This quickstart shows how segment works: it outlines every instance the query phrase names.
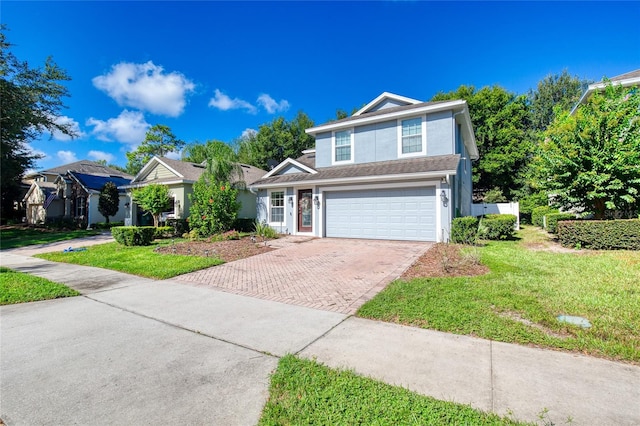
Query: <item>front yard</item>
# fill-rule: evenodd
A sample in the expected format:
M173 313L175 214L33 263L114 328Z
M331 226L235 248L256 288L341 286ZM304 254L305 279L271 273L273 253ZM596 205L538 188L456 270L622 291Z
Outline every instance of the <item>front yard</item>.
M100 232L93 230L66 230L62 231L44 228L36 228L23 226L3 225L0 229L0 249L5 249L23 247L31 245L44 244L53 242L69 240L82 237L96 235Z
M5 267L0 267L0 305L6 305L74 296L81 294L62 284L56 283L43 278L23 273L17 272Z
M585 354L640 364L640 251L569 251L551 243L542 231L529 227L519 233L520 241L490 241L483 247L471 249L491 271L483 275L462 277L413 278L397 280L360 308L357 314L362 317L513 343L580 352ZM578 326L559 322L558 315L580 316L587 319L593 326L584 329Z

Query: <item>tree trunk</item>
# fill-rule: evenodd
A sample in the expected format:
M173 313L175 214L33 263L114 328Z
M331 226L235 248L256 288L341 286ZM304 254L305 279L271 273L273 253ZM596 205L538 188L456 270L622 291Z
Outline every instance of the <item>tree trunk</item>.
M603 199L596 199L594 203L595 215L595 219L598 220L604 220L605 218L605 200Z
M159 222L160 216L159 214L157 215L154 214L153 217L154 223L154 227L159 227Z

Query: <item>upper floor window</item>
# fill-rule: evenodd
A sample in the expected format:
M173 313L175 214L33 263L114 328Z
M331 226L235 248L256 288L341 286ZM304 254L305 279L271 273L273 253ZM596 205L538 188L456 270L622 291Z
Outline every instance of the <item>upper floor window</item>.
M401 121L401 155L412 154L420 154L425 153L423 139L422 118L418 117Z
M285 206L284 191L275 191L270 193L270 223L279 223L284 222L284 204Z
M334 136L333 159L333 163L348 162L353 162L352 141L352 132L348 130L344 131L335 132Z

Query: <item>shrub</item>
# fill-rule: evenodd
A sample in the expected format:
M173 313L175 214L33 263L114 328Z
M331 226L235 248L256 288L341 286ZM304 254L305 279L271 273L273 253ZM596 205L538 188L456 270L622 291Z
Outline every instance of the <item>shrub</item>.
M481 220L480 229L481 237L491 240L499 240L512 239L515 234L515 226L517 222L517 216L510 214L488 214Z
M521 198L518 200L519 204L520 224L533 224L532 219L532 211L537 207L548 207L548 203L549 201L548 196L544 193L536 193Z
M110 229L114 227L123 226L124 226L124 222L108 222L110 223L102 222L97 222L99 223L92 224L91 227L95 229Z
M240 206L237 200L237 190L232 187L229 183L209 183L202 178L193 185L193 193L189 195L192 205L190 210L189 223L192 231L196 232L199 237L206 237L230 230L237 216Z
M178 235L182 235L185 233L189 232L189 224L187 219L178 219L172 218L174 219L167 219L166 225L173 228L173 233L176 237Z
M464 217L453 218L451 229L451 242L455 243L472 245L476 243L478 236L478 226L479 222L478 218L471 216Z
M152 227L120 226L122 227L115 227L111 228L112 237L119 243L128 246L139 246L150 245L154 239L156 228Z
M226 232L212 236L209 241L221 241L236 240L240 240L241 236L239 232L235 230L231 230Z
M75 229L79 228L78 224L75 222L74 218L70 217L55 217L49 218L48 216L45 220L45 227L49 229L61 230L70 229Z
M167 238L171 238L175 236L174 232L174 228L170 226L161 226L163 227L159 227L155 228L154 237L154 238L159 239Z
M545 215L546 229L548 232L555 234L557 226L558 221L565 220L573 220L577 218L574 214L566 213L550 213Z
M558 238L561 244L566 247L574 248L578 247L599 250L613 250L617 249L628 250L640 250L640 219L629 219L627 220L613 220L609 221L593 220L588 220L562 221L557 224L557 232Z
M234 221L233 228L234 229L240 232L252 232L255 230L254 225L254 221L256 220L249 218L238 218Z
M544 228L544 216L551 213L560 213L557 209L547 206L540 206L542 207L537 207L532 210L532 224L539 227Z
M278 238L278 234L276 230L271 227L265 222L254 221L254 230L256 235L264 239L273 239Z

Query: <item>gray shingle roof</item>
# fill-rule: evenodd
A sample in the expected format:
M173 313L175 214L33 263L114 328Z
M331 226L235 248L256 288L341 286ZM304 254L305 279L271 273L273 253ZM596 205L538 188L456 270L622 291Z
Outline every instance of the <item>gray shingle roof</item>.
M123 172L89 160L81 160L76 162L33 173L36 174L40 173L57 174L63 174L69 171L87 174L103 176L121 176L132 180L133 176Z
M640 69L633 71L629 72L610 78L611 81L617 81L624 80L632 78L636 78L640 77Z
M443 172L456 170L461 155L456 154L454 155L447 155L416 158L350 165L340 166L335 166L315 169L319 172L315 174L307 173L293 173L261 179L253 183L252 186L266 187L270 185L277 184L304 182L309 181L330 181L353 178L378 176L382 178L385 176L422 173L429 172Z
M315 169L315 163L316 155L315 151L310 153L304 154L296 159L296 161L304 165Z
M181 175L182 175L184 180L193 181L197 181L207 168L201 164L171 159L164 157L157 157L163 162ZM240 164L242 168L245 183L248 185L254 181L259 179L268 172L250 165ZM175 181L180 178L164 178L146 182L161 183Z

